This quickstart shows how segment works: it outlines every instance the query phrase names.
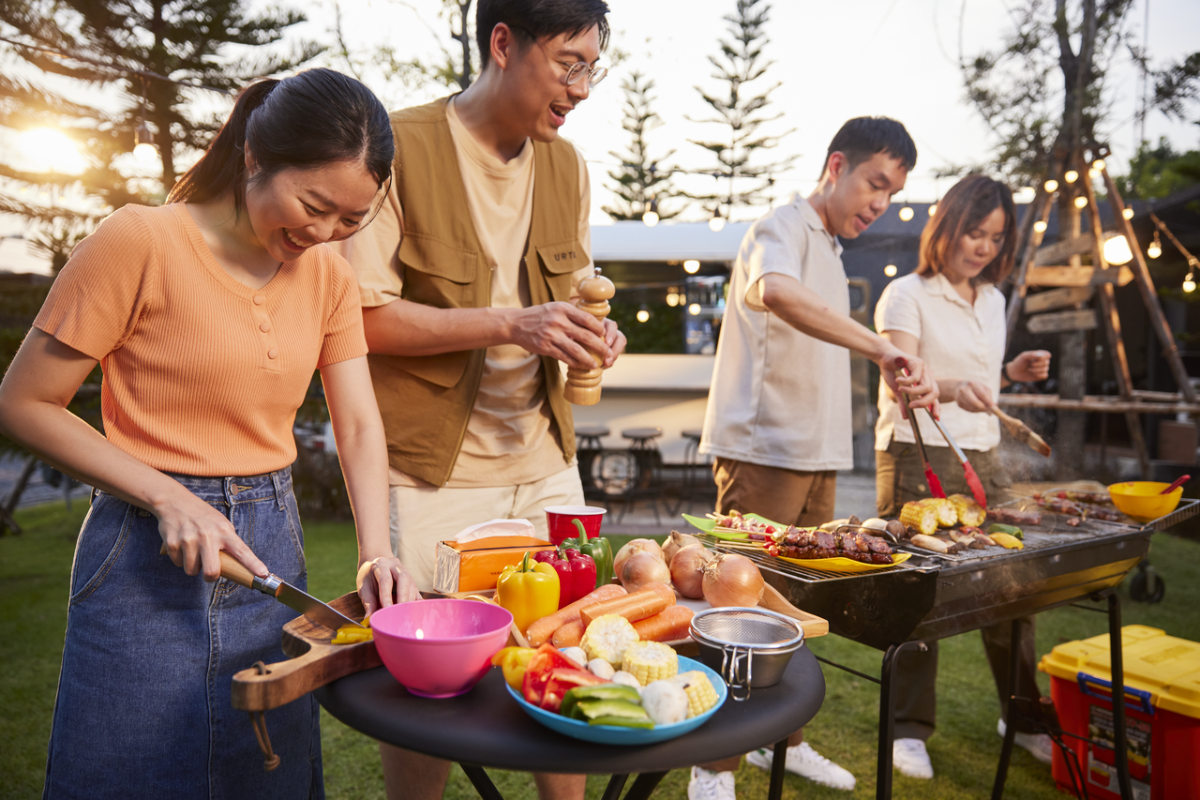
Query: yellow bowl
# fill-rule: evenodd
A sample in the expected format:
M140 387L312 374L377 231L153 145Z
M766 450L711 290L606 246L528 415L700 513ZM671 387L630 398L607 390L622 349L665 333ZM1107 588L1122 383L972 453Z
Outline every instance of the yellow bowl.
M1131 518L1143 522L1147 522L1170 514L1177 507L1183 492L1182 486L1165 495L1159 494L1171 484L1164 482L1128 481L1108 486L1110 495L1117 508Z

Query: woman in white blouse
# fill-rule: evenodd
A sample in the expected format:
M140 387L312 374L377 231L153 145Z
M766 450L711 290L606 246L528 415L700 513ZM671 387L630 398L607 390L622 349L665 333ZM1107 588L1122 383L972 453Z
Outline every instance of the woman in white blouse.
M998 420L989 413L1001 388L1013 382L1043 381L1048 375L1050 356L1046 351L1026 351L1004 364L1006 344L1005 298L997 288L1013 268L1015 245L1015 213L1010 189L983 175L969 175L948 191L922 234L917 271L888 284L875 311L876 329L896 346L923 359L937 379L942 405L941 422L967 455L983 483L991 505L1005 500L1009 481L999 459L1000 429ZM897 662L894 764L905 775L930 779L934 773L924 744L935 728L936 710L937 642L929 642L928 652L903 651ZM903 418L895 397L881 384L876 439L878 515L896 517L905 502L931 496L909 421ZM925 413L916 415L929 460L947 494L969 493L960 463ZM1001 699L1001 730L1007 703L1011 622L982 629L985 648ZM1021 668L1017 678L1016 696L1037 700L1033 618L1027 616L1021 646ZM1017 742L1043 761L1050 761L1050 742L1033 725L1017 725Z

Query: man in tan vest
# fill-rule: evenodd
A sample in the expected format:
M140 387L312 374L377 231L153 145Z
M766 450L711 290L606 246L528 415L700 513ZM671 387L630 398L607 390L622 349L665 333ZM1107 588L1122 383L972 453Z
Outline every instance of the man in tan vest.
M496 518L526 518L546 535L545 505L583 504L570 405L565 401L560 363L589 370L594 352L610 367L626 344L612 320L601 322L571 304L578 281L590 274L589 182L584 159L557 133L568 115L607 71L597 63L609 33L604 0L478 0L476 23L482 73L464 93L391 114L397 147L393 185L378 218L343 249L358 275L373 383L385 424L390 466L392 543L422 591L432 590L435 544L474 524ZM440 798L450 763L380 744L389 798ZM583 798L584 776L536 775L541 798Z

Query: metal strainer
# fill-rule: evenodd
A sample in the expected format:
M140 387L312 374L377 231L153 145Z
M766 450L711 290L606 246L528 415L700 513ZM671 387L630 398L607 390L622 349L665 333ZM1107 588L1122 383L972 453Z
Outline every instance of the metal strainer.
M793 653L803 645L803 630L799 623L781 614L761 608L741 607L707 609L696 614L691 623L691 635L699 647L701 661L720 673L731 688L731 696L738 701L747 699L751 689L772 686L780 680Z

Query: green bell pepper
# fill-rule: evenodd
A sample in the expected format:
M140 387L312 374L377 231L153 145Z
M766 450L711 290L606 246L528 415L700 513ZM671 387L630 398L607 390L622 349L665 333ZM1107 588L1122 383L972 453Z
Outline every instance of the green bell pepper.
M596 566L596 579L595 588L611 583L613 578L613 555L609 541L603 537L588 538L586 531L579 519L572 520L579 532L579 537L564 540L559 546L560 551L570 548L576 549L581 553L591 556Z

